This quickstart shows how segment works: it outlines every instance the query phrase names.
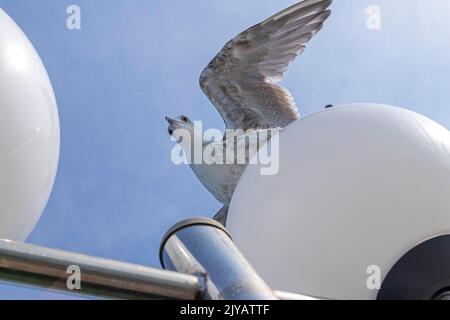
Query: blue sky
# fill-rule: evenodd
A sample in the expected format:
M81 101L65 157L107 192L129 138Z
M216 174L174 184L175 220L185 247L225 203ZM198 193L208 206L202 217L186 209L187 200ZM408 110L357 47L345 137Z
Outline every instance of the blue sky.
M198 87L198 75L228 39L252 25L297 1L289 0L197 0L184 1L150 0L57 0L0 0L0 5L25 31L43 60L53 84L59 107L61 127L61 153L59 169L52 195L44 214L27 242L35 244L151 266L159 267L158 252L161 237L170 226L182 219L194 216L212 216L221 206L201 185L188 167L172 165L170 151L173 145L169 138L164 115L186 114L192 119L204 121L204 127L224 128L220 116ZM448 128L450 124L450 60L447 55L450 50L450 3L440 0L338 0L332 5L333 15L303 55L298 58L287 73L283 83L292 93L303 116L317 111L327 104L340 104L350 102L377 102L401 106L421 113L439 122ZM0 285L0 298L18 298L37 299L56 297L47 292ZM66 29L66 8L71 4L80 5L82 13L82 30ZM373 3L381 8L382 28L376 31L367 29L365 9Z

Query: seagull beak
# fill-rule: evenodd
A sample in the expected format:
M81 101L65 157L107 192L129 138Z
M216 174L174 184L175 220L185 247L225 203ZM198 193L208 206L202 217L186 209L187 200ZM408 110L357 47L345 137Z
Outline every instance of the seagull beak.
M169 124L168 131L169 135L172 135L174 130L174 123L176 122L175 120L171 118L166 116L165 119Z
M168 123L169 121L169 124L174 122L174 119L171 118L167 116L166 115L165 119Z

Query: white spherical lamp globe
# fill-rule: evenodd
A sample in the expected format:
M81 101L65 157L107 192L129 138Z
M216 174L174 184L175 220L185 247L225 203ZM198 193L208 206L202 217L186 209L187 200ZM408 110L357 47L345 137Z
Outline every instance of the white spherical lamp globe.
M25 240L36 224L48 200L54 180L57 167L59 152L59 124L57 107L53 90L45 69L38 55L30 42L22 31L6 13L0 9L0 238L4 238L16 240Z
M259 166L249 166L239 182L230 207L228 226L237 244L259 273L273 288L335 299L373 299L377 297L376 280L370 277L379 276L381 282L392 267L403 255L419 243L433 236L450 233L450 136L448 130L430 119L413 112L392 106L369 104L353 104L334 107L306 117L292 124L280 133L279 172L271 176L261 176Z

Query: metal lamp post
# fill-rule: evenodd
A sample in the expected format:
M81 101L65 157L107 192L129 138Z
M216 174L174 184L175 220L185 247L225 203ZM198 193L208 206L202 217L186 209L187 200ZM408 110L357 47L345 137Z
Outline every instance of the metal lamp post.
M198 218L184 221L177 224L167 232L163 239L160 252L161 262L165 270L48 248L20 242L0 239L0 281L33 287L42 288L63 293L110 299L141 299L236 300L240 299L253 300L270 299L293 300L315 300L315 298L287 292L273 291L255 271L236 247L226 229L213 219ZM71 274L67 272L71 266L78 266L82 280L80 289L69 288L67 282Z
M277 299L276 295L251 266L234 244L227 230L219 223L211 219L201 218L195 218L180 222L170 229L164 237L161 246L160 257L163 268L197 276L203 279L203 298L215 300L262 300Z

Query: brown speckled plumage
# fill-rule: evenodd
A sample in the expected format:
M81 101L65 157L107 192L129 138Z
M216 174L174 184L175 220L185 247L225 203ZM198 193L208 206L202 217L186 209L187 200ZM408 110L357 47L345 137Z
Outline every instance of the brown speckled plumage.
M310 39L320 30L324 22L330 14L329 7L333 0L306 0L295 5L248 29L229 41L203 71L200 77L200 86L211 101L215 105L225 122L227 128L256 129L283 127L299 118L299 114L293 98L289 91L274 83L280 80L290 64L298 55L302 53Z

